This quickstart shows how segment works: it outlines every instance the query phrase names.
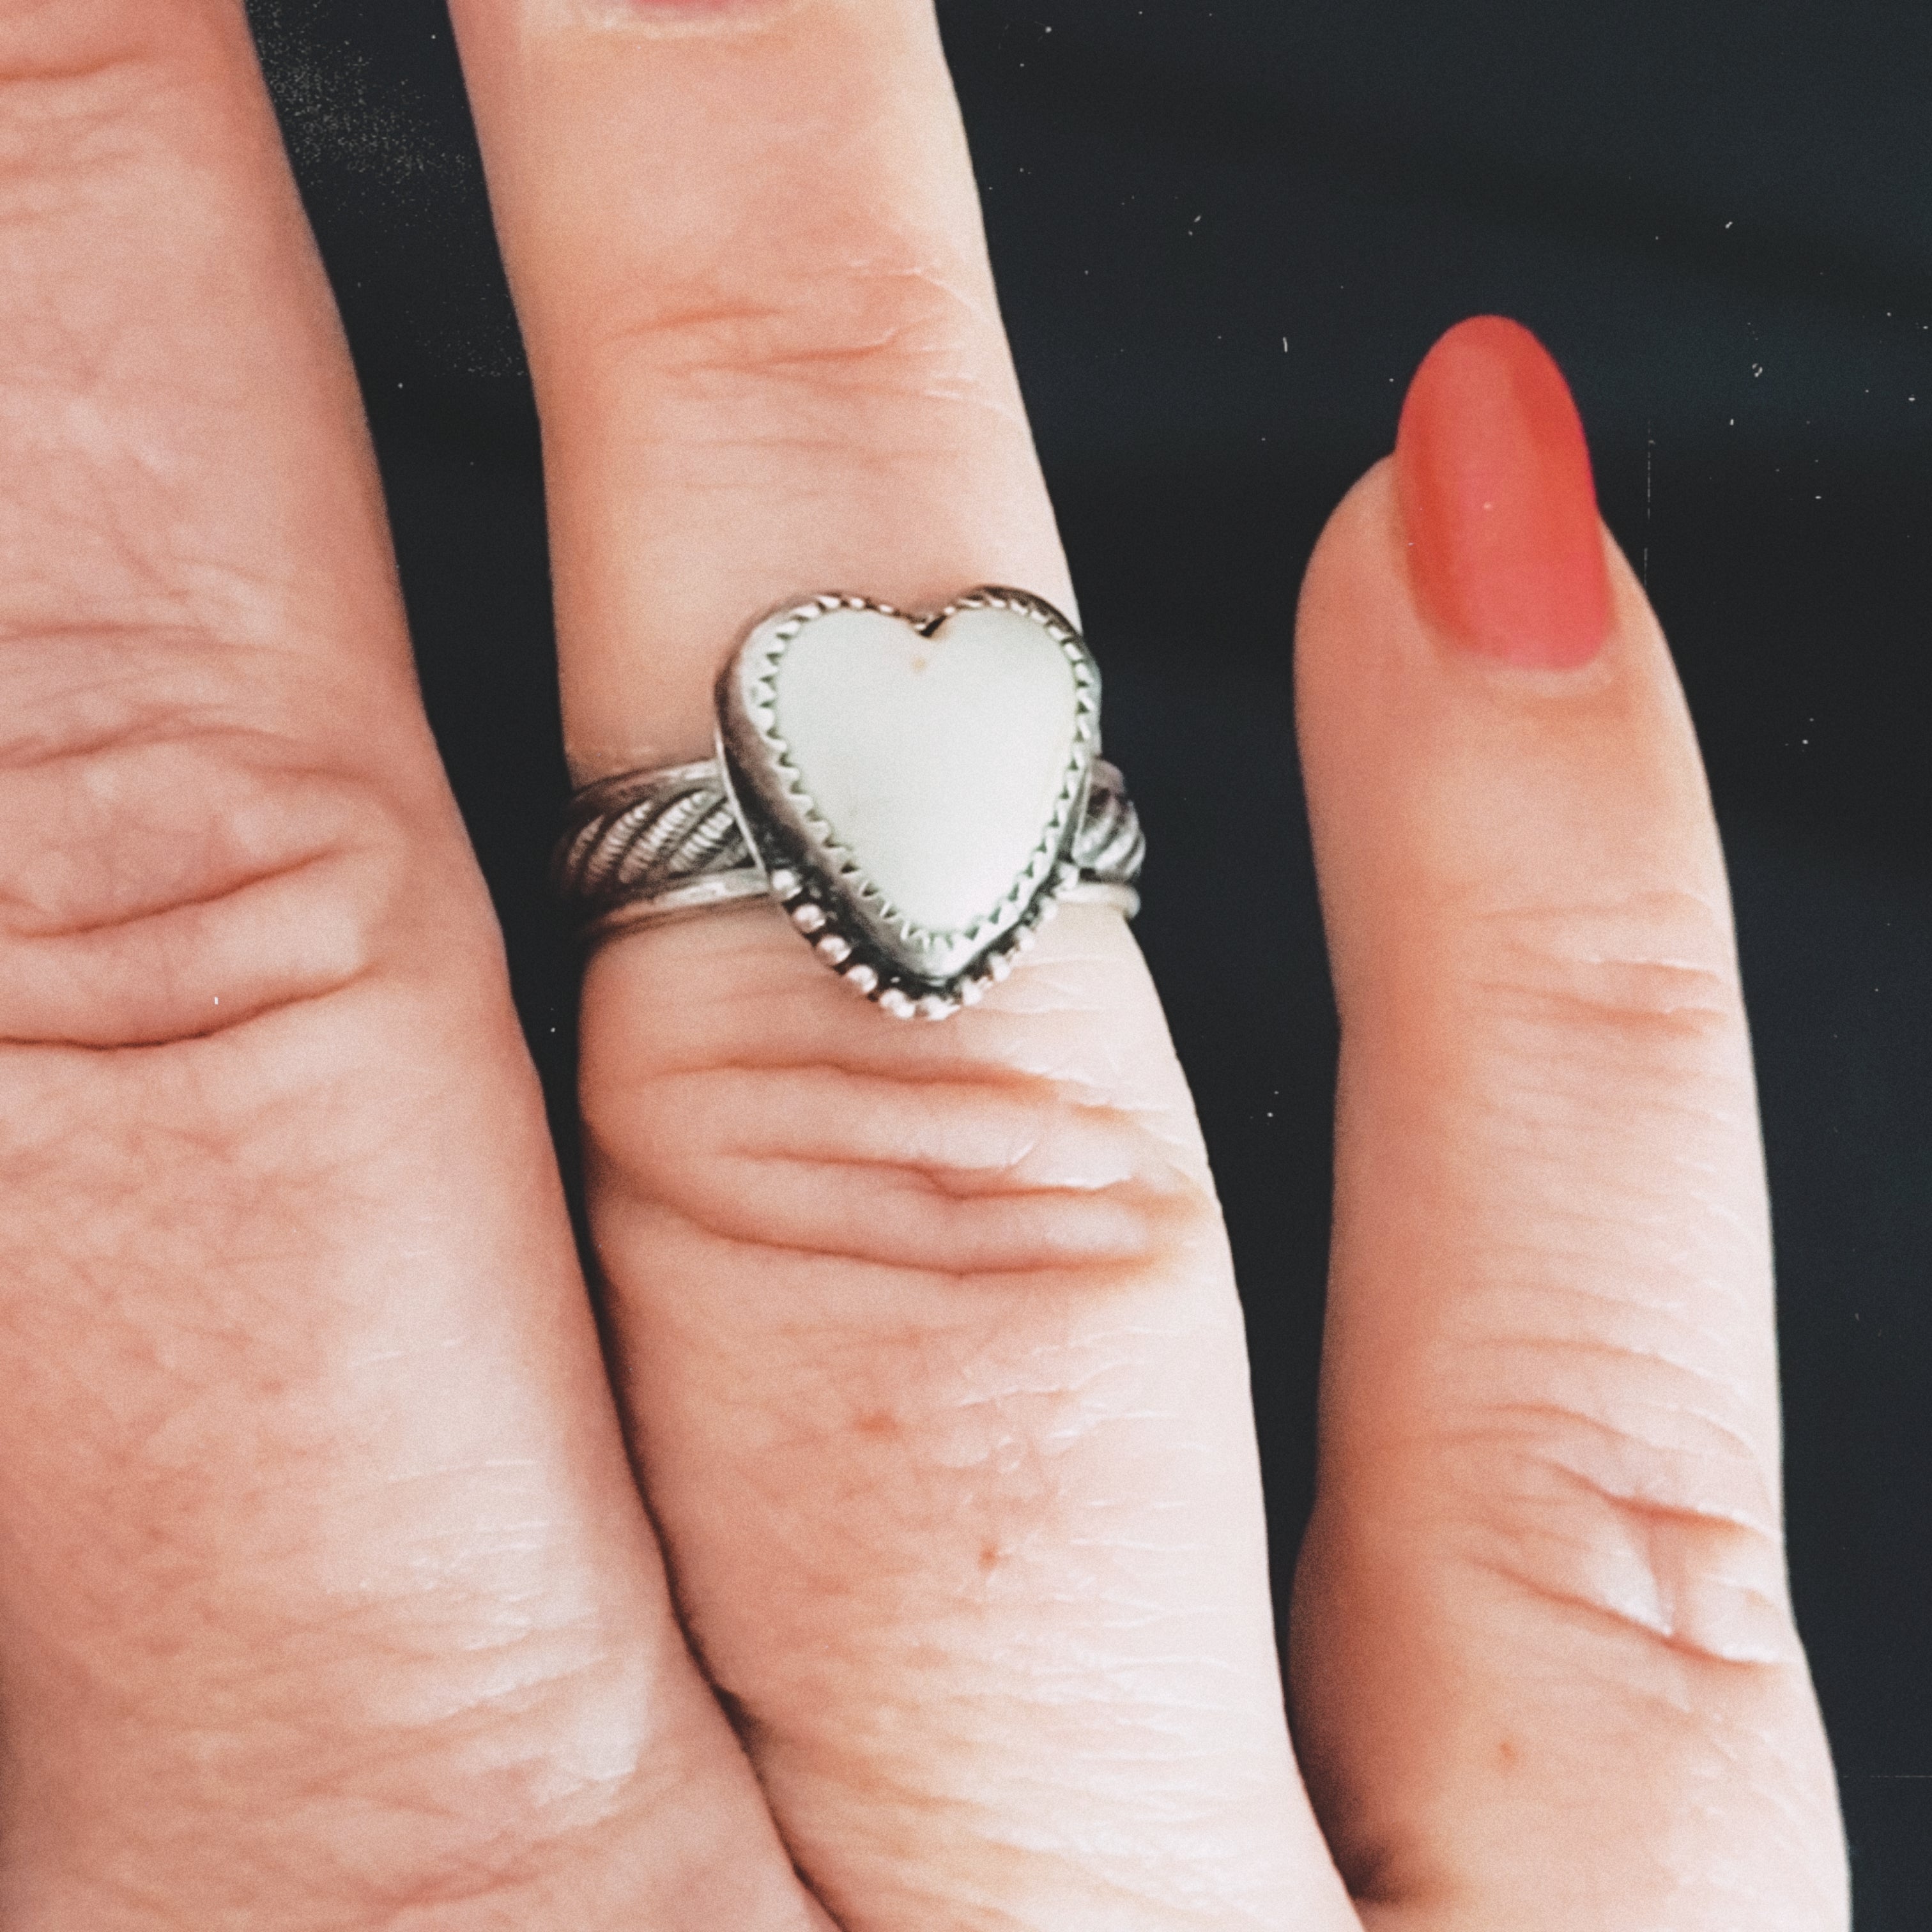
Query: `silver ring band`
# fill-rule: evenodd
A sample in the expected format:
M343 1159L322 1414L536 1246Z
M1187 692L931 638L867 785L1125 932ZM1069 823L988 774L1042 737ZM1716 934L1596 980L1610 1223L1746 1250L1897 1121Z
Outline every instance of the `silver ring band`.
M770 897L769 877L753 854L716 758L656 770L620 774L586 787L573 796L554 859L551 878L558 896L577 916L583 937L592 942L637 927ZM1146 849L1139 820L1118 768L1102 759L1093 764L1084 814L1074 838L1070 856L1080 878L1060 895L1065 903L1102 903L1133 917L1140 906L1136 886Z

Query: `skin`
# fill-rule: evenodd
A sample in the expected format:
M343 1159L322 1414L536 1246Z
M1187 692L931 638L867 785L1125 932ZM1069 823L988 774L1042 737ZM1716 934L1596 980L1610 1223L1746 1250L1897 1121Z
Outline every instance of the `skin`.
M1341 506L1309 573L1297 639L1299 722L1344 1030L1318 1507L1294 1592L1291 1744L1272 1642L1244 1347L1210 1177L1151 988L1118 917L1071 910L998 994L942 1028L892 1026L837 986L771 914L744 910L614 943L586 976L583 1088L594 1238L614 1340L607 1373L485 899L421 716L354 383L230 0L0 0L0 1923L37 1932L195 1928L1831 1928L1847 1918L1833 1783L1783 1577L1768 1220L1722 863L1696 750L1662 639L1620 559L1612 636L1581 671L1524 672L1460 653L1418 614L1385 468ZM657 7L616 0L459 0L454 12L543 414L570 756L580 777L703 752L710 678L747 620L788 594L840 583L913 607L989 580L1072 599L997 316L964 147L930 16L912 0Z

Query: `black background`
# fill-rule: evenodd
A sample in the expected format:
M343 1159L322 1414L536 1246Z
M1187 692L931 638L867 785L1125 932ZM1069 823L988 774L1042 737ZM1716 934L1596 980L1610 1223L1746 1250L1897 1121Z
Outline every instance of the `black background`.
M1702 737L1731 863L1760 1060L1778 1238L1794 1587L1839 1761L1864 1932L1932 1926L1932 787L1927 746L1932 524L1932 11L1919 0L1691 0L1691 4L1445 7L1438 0L941 0L1016 354L1108 688L1108 748L1130 772L1153 838L1142 931L1198 1096L1231 1221L1248 1308L1279 1574L1286 1578L1310 1495L1335 1034L1294 759L1288 668L1291 606L1307 552L1335 500L1390 445L1403 383L1432 339L1468 313L1507 312L1538 331L1570 374L1592 434L1604 509L1670 630ZM450 38L438 0L252 0L267 69L362 372L386 476L430 711L503 919L520 1003L568 1160L574 968L544 903L542 862L566 783L558 753L536 426Z

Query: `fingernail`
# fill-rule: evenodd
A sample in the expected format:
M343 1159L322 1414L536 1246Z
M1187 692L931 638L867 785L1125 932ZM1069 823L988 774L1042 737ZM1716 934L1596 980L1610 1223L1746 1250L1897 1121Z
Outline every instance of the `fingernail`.
M1396 444L1396 484L1414 586L1426 613L1448 635L1466 649L1520 665L1559 668L1579 667L1594 656L1610 628L1610 589L1587 443L1572 395L1556 364L1529 330L1502 316L1480 316L1456 325L1436 343L1420 364L1405 399Z

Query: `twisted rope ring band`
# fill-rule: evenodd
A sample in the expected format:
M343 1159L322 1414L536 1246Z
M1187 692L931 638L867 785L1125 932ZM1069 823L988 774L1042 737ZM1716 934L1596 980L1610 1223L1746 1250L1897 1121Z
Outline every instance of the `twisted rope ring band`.
M560 898L579 916L586 938L598 940L632 928L770 895L770 878L752 852L714 758L649 771L620 774L586 787L573 797L552 864L553 884ZM1068 902L1099 902L1133 916L1140 904L1135 888L1146 849L1138 818L1118 767L1102 759L1094 764L1084 817L1075 836L1071 857L1081 876L1061 896Z

